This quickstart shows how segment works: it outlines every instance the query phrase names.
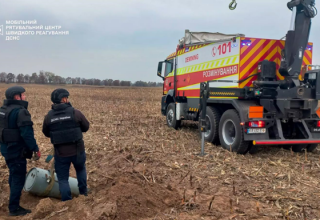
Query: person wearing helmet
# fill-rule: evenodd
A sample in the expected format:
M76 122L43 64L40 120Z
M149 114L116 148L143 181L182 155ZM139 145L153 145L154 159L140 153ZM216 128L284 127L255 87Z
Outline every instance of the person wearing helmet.
M20 200L21 194L25 181L27 169L27 163L26 159L31 159L34 153L34 159L38 160L41 155L38 146L34 137L33 123L31 119L31 116L28 110L28 103L26 100L25 89L19 86L15 86L7 89L5 93L6 98L3 105L0 109L0 133L1 153L4 158L9 169L9 184L10 188L9 209L9 216L16 216L25 215L32 212L31 210L25 209L20 206Z
M51 100L53 103L52 108L44 118L42 131L45 136L49 138L54 147L55 170L58 178L59 188L61 195L61 200L63 201L72 200L71 192L68 180L69 178L69 173L71 162L76 170L79 190L79 194L87 196L87 176L85 163L86 161L86 155L82 132L88 132L89 126L89 122L80 111L72 107L71 103L68 101L69 93L66 89L55 89L51 95Z

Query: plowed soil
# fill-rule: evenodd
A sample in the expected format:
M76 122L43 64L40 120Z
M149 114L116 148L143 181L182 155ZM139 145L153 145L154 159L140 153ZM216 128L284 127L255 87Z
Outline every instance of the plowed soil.
M164 116L160 112L162 88L133 88L77 87L66 86L71 94L70 99L72 105L82 111L91 123L89 132L84 135L87 157L88 186L91 190L88 197L80 196L64 203L55 198L47 198L39 197L22 191L21 206L32 209L32 213L16 219L84 219L150 220L171 219L239 219L320 219L320 153L319 149L313 153L296 153L277 147L263 147L255 154L238 155L208 143L205 145L206 157L197 156L200 151L200 141L197 123L184 121L181 129L175 130L168 127ZM49 169L51 165L44 162L52 147L49 140L45 138L41 131L44 116L51 108L50 94L57 87L53 86L25 85L27 92L27 98L34 123L35 135L42 154L40 161L28 161L28 170L34 167ZM0 162L0 219L15 219L8 216L8 201L9 195L8 170L2 156ZM8 85L2 85L0 89L1 99L4 99L4 92ZM76 177L73 166L70 172L71 177Z

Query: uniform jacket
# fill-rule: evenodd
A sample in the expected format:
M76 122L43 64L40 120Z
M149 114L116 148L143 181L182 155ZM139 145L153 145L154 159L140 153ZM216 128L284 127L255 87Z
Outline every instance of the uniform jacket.
M60 144L54 145L55 151L55 155L62 157L66 157L75 156L77 153L77 145L72 143L70 144ZM90 124L86 118L79 110L75 109L74 110L74 114L75 120L79 125L81 129L82 132L87 132ZM46 137L50 137L50 130L49 125L48 114L44 117L42 132ZM53 104L52 107L53 110L57 109L56 110L66 106L67 105L71 106L71 104L69 103L64 103L62 104ZM85 148L83 139L78 144L78 148L79 152L83 152Z
M9 116L9 129L19 129L21 137L22 137L21 141L17 142L8 143L8 144L1 143L1 153L5 158L7 160L26 157L28 154L27 158L31 158L33 152L39 151L38 146L34 137L33 122L32 124L31 116L27 109L28 107L28 102L24 101L16 100L5 100L3 104L8 106L13 104L20 105L24 107L23 109L15 108L17 109L12 110Z

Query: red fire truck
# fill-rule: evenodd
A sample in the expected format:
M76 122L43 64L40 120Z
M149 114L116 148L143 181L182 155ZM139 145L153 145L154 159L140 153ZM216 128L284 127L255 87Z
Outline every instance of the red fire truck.
M185 36L180 40L175 52L171 54L163 61L159 62L157 74L164 79L163 94L161 105L161 112L166 118L168 126L176 129L181 126L181 120L188 120L201 121L201 111L203 114L200 128L206 141L221 145L225 148L240 153L245 153L256 145L284 145L291 146L294 151L314 150L320 142L320 127L318 103L320 96L320 67L312 65L313 44L308 42L311 20L316 14L314 7L314 0L303 1L292 1L288 3L289 9L293 10L292 27L288 32L285 40L268 39L247 37L242 34L229 34L185 31Z

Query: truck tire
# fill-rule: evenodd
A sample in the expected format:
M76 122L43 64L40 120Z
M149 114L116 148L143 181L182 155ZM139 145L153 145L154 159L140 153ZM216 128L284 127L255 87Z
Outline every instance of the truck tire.
M181 120L176 120L175 109L175 103L170 103L167 108L166 114L166 118L167 124L168 126L173 128L177 130L181 125Z
M254 144L251 142L249 142L248 149L247 151L251 154L254 155L252 154L257 154L259 151L259 146L252 145Z
M317 149L318 145L319 144L309 144L307 147L307 151L309 152L313 152Z
M305 149L307 149L307 152L312 152L316 150L314 149L316 149L318 145L316 144L302 144L298 145L292 145L292 151L295 152L304 152Z
M219 125L219 136L220 142L223 148L230 151L230 145L231 147L232 152L235 152L239 154L246 154L248 151L250 142L244 140L244 131L240 124L241 123L240 118L237 111L233 109L232 109L225 111L222 116Z
M220 111L217 108L209 106L206 109L207 113L206 116L206 120L208 120L209 124L208 130L209 131L205 132L205 141L218 145L220 144L219 139L219 124L221 116L221 115ZM199 122L199 126L200 138L202 134L200 123L201 119L201 115L202 113L200 111Z

